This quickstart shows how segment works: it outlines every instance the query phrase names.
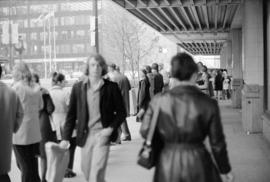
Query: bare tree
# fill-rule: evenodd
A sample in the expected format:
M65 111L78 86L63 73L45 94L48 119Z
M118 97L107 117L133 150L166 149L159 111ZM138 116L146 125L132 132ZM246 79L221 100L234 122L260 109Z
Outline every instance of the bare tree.
M105 33L105 39L110 42L110 43L118 52L121 57L121 66L123 71L131 71L131 76L134 81L141 65L139 64L145 64L145 60L147 56L151 54L154 48L156 47L159 40L159 35L153 33L149 31L149 27L142 22L118 7L111 6L111 7L104 15L104 22L103 31L107 33Z

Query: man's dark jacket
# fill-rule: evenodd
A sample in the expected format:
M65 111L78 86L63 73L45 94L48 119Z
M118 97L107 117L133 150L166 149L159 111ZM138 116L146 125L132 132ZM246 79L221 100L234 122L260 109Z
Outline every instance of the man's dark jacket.
M88 125L89 117L87 99L87 81L83 80L75 84L72 89L70 99L70 103L66 119L66 123L64 128L64 132L63 139L66 140L70 140L73 131L75 127L77 120L77 145L81 147L85 144L89 131ZM110 81L104 79L104 84L100 90L100 105L101 121L103 128L112 127L113 129L112 135L110 137L110 141L116 141L118 133L118 129L121 124L126 118L126 111L124 105L123 99L121 93L117 84Z

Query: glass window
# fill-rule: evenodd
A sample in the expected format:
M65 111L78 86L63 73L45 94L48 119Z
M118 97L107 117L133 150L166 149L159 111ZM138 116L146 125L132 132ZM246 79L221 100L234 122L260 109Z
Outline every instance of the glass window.
M42 27L43 26L43 22L41 21L36 21L36 19L31 19L30 22L30 27L33 27L31 28L36 27Z
M27 6L17 6L16 9L16 14L19 15L26 15L27 13Z
M38 14L43 13L49 12L49 6L47 5L31 5L30 8L30 13L40 13Z
M66 3L62 3L61 6L61 11L76 11L91 10L93 9L93 2L91 1L86 1L84 2L78 2Z
M27 20L17 20L18 25L19 23L19 28L27 28Z
M86 15L78 15L80 16L75 16L75 24L79 25L84 24L90 24L90 16Z
M60 53L63 54L67 54L71 53L71 49L69 44L62 44L64 45L60 45Z
M75 19L74 21L74 17L61 17L61 25L74 25Z
M9 11L8 7L4 7L6 8L3 8L3 13L6 17L7 16L9 15Z
M72 48L72 52L75 53L84 53L85 52L84 48L84 44L73 44Z
M32 32L30 35L30 40L37 40L37 33L36 32Z
M30 52L33 56L34 55L38 54L38 46L36 44L32 44L31 47Z
M81 38L85 37L85 31L83 30L77 30L76 32L76 36L77 38Z
M61 30L60 39L65 39L63 40L68 39L69 39L69 35L68 31L64 30L62 32Z

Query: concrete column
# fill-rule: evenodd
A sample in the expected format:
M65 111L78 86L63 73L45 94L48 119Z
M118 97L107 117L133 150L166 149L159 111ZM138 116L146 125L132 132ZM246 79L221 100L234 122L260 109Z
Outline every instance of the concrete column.
M227 49L226 44L225 44L222 49L221 51L220 58L220 68L224 69L225 67L226 69L227 63L227 56L226 52L227 54Z
M226 69L228 70L228 74L231 75L232 73L232 43L229 39L227 42L226 53Z
M243 84L242 85L243 81L242 54L242 33L241 29L234 29L231 31L232 51L232 78L233 76L232 85L232 106L235 108L241 108L241 92Z
M242 101L242 118L243 124L245 131L249 133L256 132L262 132L262 123L261 116L263 112L263 94L264 76L264 72L263 65L264 67L263 50L263 0L245 0L243 6L243 36L242 44L243 48L242 54L243 68L243 74L245 85L243 90Z

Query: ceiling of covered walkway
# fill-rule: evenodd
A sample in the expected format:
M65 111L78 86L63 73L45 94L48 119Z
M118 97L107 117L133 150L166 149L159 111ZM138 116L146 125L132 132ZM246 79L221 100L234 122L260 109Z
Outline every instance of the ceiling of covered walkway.
M228 38L229 31L234 28L241 28L241 5L244 0L112 0L126 9L131 13L167 37L176 42L180 46L192 54L197 55L219 55L224 43Z

